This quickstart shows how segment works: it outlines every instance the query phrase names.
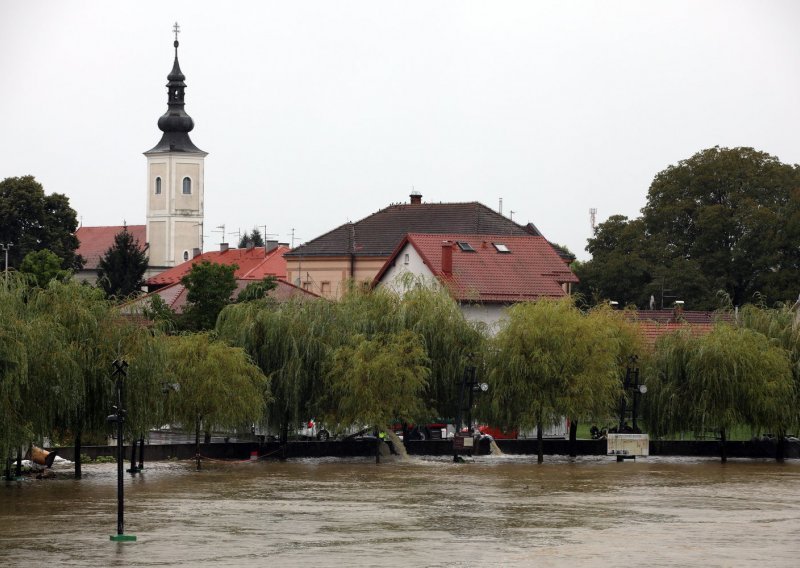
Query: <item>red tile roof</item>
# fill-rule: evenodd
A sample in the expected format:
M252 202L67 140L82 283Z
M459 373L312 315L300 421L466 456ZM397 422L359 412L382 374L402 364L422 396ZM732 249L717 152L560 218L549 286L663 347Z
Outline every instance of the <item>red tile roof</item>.
M127 304L123 310L129 314L134 314L138 312L145 306L149 306L149 299L158 294L166 304L176 313L181 314L187 302L187 288L178 281L160 288L155 291L139 297ZM312 292L304 290L285 281L278 279L276 288L269 292L269 296L280 302L284 302L294 298L312 299L320 297ZM256 279L236 279L237 286L231 295L231 299L236 299L238 294L249 284Z
M658 339L667 334L682 330L686 330L694 336L699 337L708 334L713 328L714 324L710 323L698 323L694 324L673 322L663 323L647 320L637 322L641 334L648 346L653 347Z
M239 267L235 272L235 278L248 281L260 280L267 276L274 276L279 279L287 279L286 262L282 255L291 249L283 245L278 245L277 247L265 253L265 247L246 248L207 252L148 279L145 284L154 287L165 286L177 283L189 272L194 264L204 261L208 261L212 263L229 265L235 264Z
M125 226L101 226L87 227L83 226L78 228L75 234L80 243L76 253L82 256L85 260L84 269L91 270L96 270L100 260L113 245L115 236L125 228ZM139 243L142 250L146 245L146 225L128 225L127 229Z
M426 234L410 233L402 240L375 278L377 283L406 244L410 243L436 277L447 285L456 300L495 303L502 303L532 300L542 297L560 297L566 295L561 283L577 283L578 279L569 269L550 243L542 236L525 236L469 234ZM452 274L445 274L442 270L442 241L452 241ZM455 242L467 242L475 252L464 252ZM493 243L505 245L510 252L499 252Z

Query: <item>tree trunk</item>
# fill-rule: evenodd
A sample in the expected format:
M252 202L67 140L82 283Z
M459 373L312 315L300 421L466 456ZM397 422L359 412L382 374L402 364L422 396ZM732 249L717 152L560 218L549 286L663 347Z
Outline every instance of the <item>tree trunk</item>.
M778 433L778 437L776 441L776 461L782 463L785 459L785 442L786 444L785 432L781 431Z
M144 437L142 436L139 440L139 455L138 468L140 471L143 470L144 466Z
M74 473L75 479L81 479L82 475L81 466L81 432L82 431L78 430L75 435L74 450Z
M196 451L196 468L199 472L201 468L200 449L200 442L201 420L199 416L196 421L196 437L195 441Z
M11 467L12 459L10 455L8 455L6 459L6 465L4 475L5 480L7 481L11 481Z
M543 461L543 426L541 420L537 424L537 442L538 452L537 463L542 465Z
M569 453L570 457L576 457L577 453L577 446L576 442L577 436L577 428L578 424L577 421L572 420L570 421L569 440Z
M211 442L211 435L210 431L206 430L204 433L204 443L206 444L210 444Z
M22 447L18 445L17 450L16 463L16 467L15 474L17 478L21 477L22 473Z
M722 428L720 432L721 438L720 448L721 456L721 463L727 463L726 442L726 433L725 428Z
M130 460L131 462L130 469L127 471L132 474L137 474L136 459L136 451L137 441L135 438L132 440L131 451L131 455Z

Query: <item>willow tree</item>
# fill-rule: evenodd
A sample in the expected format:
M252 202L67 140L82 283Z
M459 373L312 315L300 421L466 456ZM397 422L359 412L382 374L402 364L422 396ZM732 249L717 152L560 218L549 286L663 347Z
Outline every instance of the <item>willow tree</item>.
M423 341L430 368L430 376L424 391L425 403L438 417L455 418L459 412L459 399L461 379L465 366L472 364L480 364L483 360L486 346L485 337L476 325L467 321L461 309L445 288L416 281L404 293L400 307L403 328L419 334Z
M16 277L0 285L0 456L5 464L13 448L18 448L30 435L30 418L25 415L23 401L28 382L27 327L20 312L24 302L21 296L24 288Z
M333 353L329 369L326 375L327 409L325 416L328 421L346 424L365 424L374 427L376 431L387 429L395 420L414 421L428 413L420 395L426 386L429 373L427 357L420 337L412 332L405 330L398 333L377 333L370 339L360 335L353 336L348 344L338 347ZM376 463L379 459L379 454L376 447Z
M790 359L793 381L793 387L789 403L790 411L776 428L775 432L778 438L778 459L783 459L783 447L786 434L791 430L800 427L800 316L797 310L797 305L791 307L783 305L771 309L752 305L745 305L740 312L739 322L741 326L761 333L770 339L772 343L785 349Z
M659 435L684 431L692 431L699 434L711 430L719 432L721 443L721 458L723 462L727 460L726 445L727 434L733 426L748 425L752 427L773 429L783 424L790 413L793 387L789 357L784 349L772 344L766 336L758 332L720 323L709 334L698 338L686 333L670 335L657 342L651 372L653 399L648 401L654 430Z
M269 398L269 381L243 350L212 338L206 333L165 337L167 348L167 378L178 385L177 391L169 396L166 407L171 421L181 423L184 428L191 426L195 429L197 468L200 469L200 430L246 428L249 432L249 425L263 420L265 405Z
M75 455L75 474L78 479L81 475L80 449L84 435L104 435L108 428L106 418L113 403L113 383L109 378L111 361L119 357L122 344L117 333L118 315L105 299L102 291L72 282L59 282L54 280L44 289L35 294L30 301L32 318L42 322L45 332L57 333L59 350L45 355L46 358L60 357L68 362L70 390L55 399L60 404L51 410L55 430L74 437ZM65 379L62 369L46 359L37 371L42 381L50 380L55 386Z
M316 410L316 401L324 391L322 385L323 367L329 356L332 337L339 341L345 340L348 334L340 331L337 305L322 299L308 301L293 300L276 307L264 302L250 302L229 306L220 315L217 330L221 338L236 346L242 347L270 380L273 401L267 407L267 424L279 428L284 443L291 425L311 417Z
M568 298L558 300L544 299L534 302L519 303L508 309L506 318L492 344L489 379L493 413L502 427L538 428L538 462L543 461L542 431L544 426L554 424L565 416L581 417L604 411L614 404L620 394L614 341L606 326L598 325L579 311Z

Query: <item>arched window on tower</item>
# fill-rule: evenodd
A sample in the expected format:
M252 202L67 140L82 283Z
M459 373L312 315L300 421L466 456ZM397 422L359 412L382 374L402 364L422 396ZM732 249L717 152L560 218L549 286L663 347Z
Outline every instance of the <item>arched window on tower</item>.
M184 251L183 254L183 259L184 261L188 261L189 259L189 253L188 251Z
M185 177L183 178L182 187L182 192L184 195L188 195L192 193L191 183L191 179L189 177Z
M156 177L155 180L155 194L159 196L162 192L162 182L161 177Z

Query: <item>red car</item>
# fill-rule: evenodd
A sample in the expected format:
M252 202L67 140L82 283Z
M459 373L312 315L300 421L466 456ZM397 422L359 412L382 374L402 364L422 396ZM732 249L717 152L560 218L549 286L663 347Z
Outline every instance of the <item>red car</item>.
M479 425L477 429L482 435L488 435L495 439L518 439L518 433L517 429L503 430L497 427L485 425Z

